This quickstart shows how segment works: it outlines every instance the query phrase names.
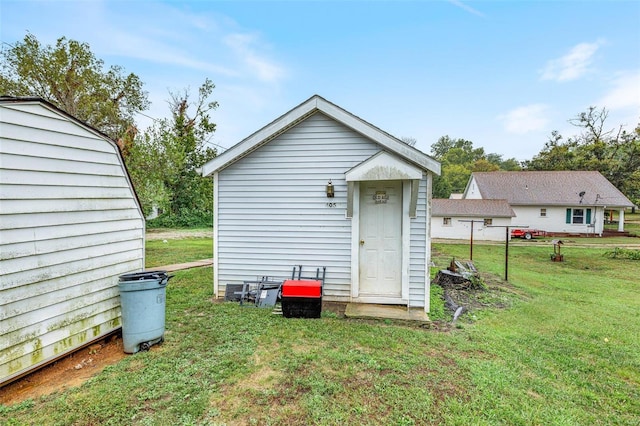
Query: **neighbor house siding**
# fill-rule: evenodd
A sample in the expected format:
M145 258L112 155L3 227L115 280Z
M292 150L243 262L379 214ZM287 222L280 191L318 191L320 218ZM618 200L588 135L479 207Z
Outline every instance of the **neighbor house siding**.
M505 226L511 226L512 218L494 217L487 215L486 217L478 216L450 216L432 216L432 238L453 239L470 240L471 236L471 220L475 221L473 225L473 238L476 240L493 241L505 241ZM485 227L482 222L485 219L492 219L492 227ZM443 223L443 217L451 217L451 224L445 226Z
M481 199L483 198L477 186L477 183L475 179L472 175L463 195L464 200L465 199Z
M570 207L564 206L518 206L516 205L512 207L517 216L514 222L519 226L527 225L531 228L538 229L554 233L587 234L601 234L603 230L604 220L604 208L600 206L574 206ZM574 209L581 208L585 210L585 222L588 217L592 226L588 223L580 224L567 223L567 209ZM546 208L546 216L541 218L540 214L540 208ZM587 209L591 209L591 213L587 215Z
M120 304L117 284L119 274L144 269L144 220L115 144L69 117L39 103L4 103L0 109L0 298L2 305L0 312L0 383L115 330L120 327Z
M380 149L375 143L320 113L316 113L295 127L218 173L218 190L217 209L219 289L224 292L224 285L264 276L283 278L290 276L293 265L303 265L303 274L313 272L318 267L327 266L324 294L327 299L346 300L350 297L351 271L351 221L345 217L347 194L344 172L373 155ZM330 178L335 188L335 198L326 198L325 188ZM337 207L329 207L326 203L335 203Z

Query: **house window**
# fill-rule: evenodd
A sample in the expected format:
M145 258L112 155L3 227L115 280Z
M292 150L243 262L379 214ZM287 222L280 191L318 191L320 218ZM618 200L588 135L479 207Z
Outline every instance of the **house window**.
M572 218L572 223L575 224L583 224L584 222L584 209L573 209Z
M485 227L493 225L492 224L492 219L490 218L485 218L484 221L484 225Z
M545 208L541 208L540 211L540 217L546 217L547 215L547 209Z
M443 226L451 226L451 218L449 217L444 217L443 220Z
M591 224L592 209L588 208L587 209L579 208L572 209L567 207L566 212L566 224Z

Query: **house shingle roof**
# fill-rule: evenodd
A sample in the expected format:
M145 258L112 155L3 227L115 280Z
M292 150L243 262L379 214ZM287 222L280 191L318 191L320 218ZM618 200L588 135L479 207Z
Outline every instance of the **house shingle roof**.
M599 171L516 171L514 172L479 172L473 173L469 185L475 180L479 193L483 199L505 199L512 205L601 205L609 207L632 207L633 203L612 184ZM474 189L467 187L465 195Z
M432 199L432 216L465 217L481 217L485 218L506 217L515 217L515 214L506 200L499 200L493 199L489 200L483 199Z

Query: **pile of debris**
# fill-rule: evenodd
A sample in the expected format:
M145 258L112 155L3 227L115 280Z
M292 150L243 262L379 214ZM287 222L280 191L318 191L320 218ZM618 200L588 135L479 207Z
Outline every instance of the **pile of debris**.
M440 270L436 276L434 282L445 289L449 288L457 290L479 290L484 289L484 285L473 262L469 261L464 264L454 258L447 269Z
M451 293L455 293L461 291L467 291L482 290L486 289L485 285L480 276L475 266L471 261L463 263L454 258L447 269L440 270L436 276L433 282L443 288L445 306L454 313L452 322L455 322L468 308L458 305L451 296Z

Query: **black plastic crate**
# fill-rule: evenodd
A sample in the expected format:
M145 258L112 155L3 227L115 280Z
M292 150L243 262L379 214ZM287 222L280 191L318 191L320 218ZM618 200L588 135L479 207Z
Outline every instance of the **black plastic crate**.
M281 303L283 316L287 318L321 318L322 302L322 298L311 298L289 297L282 297Z

